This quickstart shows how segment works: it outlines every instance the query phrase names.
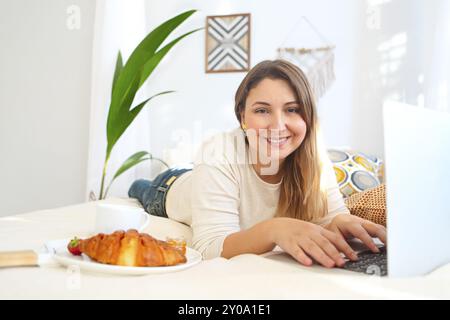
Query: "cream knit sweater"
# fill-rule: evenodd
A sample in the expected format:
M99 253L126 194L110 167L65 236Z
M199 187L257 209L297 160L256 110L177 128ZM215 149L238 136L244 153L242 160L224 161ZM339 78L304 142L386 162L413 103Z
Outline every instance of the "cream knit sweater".
M247 229L260 222L274 217L278 202L281 182L277 184L270 184L262 180L255 171L249 159L253 159L245 142L245 137L240 127L234 130L216 135L204 142L198 152L194 164L193 170L185 173L175 180L169 190L166 200L166 209L168 217L191 226L193 230L193 246L202 253L205 259L212 258L220 256L225 238L232 233ZM328 207L328 215L317 223L325 226L336 214L349 213L339 189L332 165L319 138L319 151L322 164L321 189L327 193Z

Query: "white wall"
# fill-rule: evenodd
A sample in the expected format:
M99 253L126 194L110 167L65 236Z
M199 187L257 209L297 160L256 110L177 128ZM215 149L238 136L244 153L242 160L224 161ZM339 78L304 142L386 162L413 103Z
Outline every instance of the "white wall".
M85 188L88 133L88 121L93 17L95 4L92 0L0 0L0 204L0 216L78 203L83 201ZM80 7L80 29L69 30L66 23L69 16L66 11L71 4Z
M353 117L352 147L370 153L383 156L382 107L384 100L394 100L416 105L424 105L424 91L427 83L426 70L430 62L436 15L436 0L378 0L376 1L365 1L360 15L358 27L358 34L355 40L357 51L357 55L355 79L355 98L352 111ZM370 6L370 2L376 5Z
M239 13L251 13L251 67L263 60L276 58L276 50L280 45L301 47L325 45L306 23L299 21L302 15L306 16L332 43L336 44L336 82L320 103L319 112L326 140L329 145L350 145L352 130L353 79L358 16L360 0L342 0L338 1L322 0L312 2L304 0L296 1L289 0L203 1L147 0L149 23L148 30L152 29L170 17L189 9L200 9L176 31L176 35L205 25L206 16ZM159 66L149 80L148 87L151 93L166 90L177 90L177 93L156 99L149 104L150 134L153 153L170 161L167 150L176 147L179 140L174 137L174 132L190 134L186 150L192 151L190 144L198 145L204 137L215 131L229 130L239 125L234 114L234 94L245 73L232 73L206 74L204 70L205 48L205 39L204 30L188 37L178 44ZM190 153L184 151L174 156L177 161L190 159ZM159 167L154 170L156 174Z

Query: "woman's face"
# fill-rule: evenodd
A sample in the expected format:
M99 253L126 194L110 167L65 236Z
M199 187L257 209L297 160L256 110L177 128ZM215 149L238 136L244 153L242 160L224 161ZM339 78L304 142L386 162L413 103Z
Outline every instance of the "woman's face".
M259 157L262 158L265 164L276 162L281 165L285 159L301 145L305 137L307 128L305 121L301 118L300 111L301 106L299 103L294 92L286 81L278 79L274 80L267 78L261 81L258 85L249 92L246 101L245 110L241 118L247 129L247 135L250 147L258 152Z

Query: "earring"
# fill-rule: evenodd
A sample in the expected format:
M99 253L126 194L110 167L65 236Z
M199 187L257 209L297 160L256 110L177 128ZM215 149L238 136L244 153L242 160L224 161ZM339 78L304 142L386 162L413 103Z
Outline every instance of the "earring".
M244 131L248 129L247 128L244 122L242 125L242 128Z

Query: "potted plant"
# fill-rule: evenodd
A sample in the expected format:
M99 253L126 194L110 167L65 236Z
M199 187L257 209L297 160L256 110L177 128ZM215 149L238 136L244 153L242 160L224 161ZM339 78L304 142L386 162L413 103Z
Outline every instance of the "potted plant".
M187 36L204 28L199 28L186 33L177 38L161 48L159 48L164 41L171 33L175 29L197 10L191 10L182 13L168 20L160 25L148 34L134 50L125 64L123 65L122 57L119 50L112 85L111 101L108 114L107 123L107 145L105 159L102 174L101 184L99 196L99 200L105 198L111 185L116 178L129 169L141 162L148 160L157 160L162 162L166 165L162 160L155 158L147 151L141 151L137 152L126 159L117 171L105 189L105 180L109 158L115 145L140 112L149 101L157 96L170 93L175 91L166 91L158 93L132 107L136 93L152 73L167 53L171 50L174 45Z

